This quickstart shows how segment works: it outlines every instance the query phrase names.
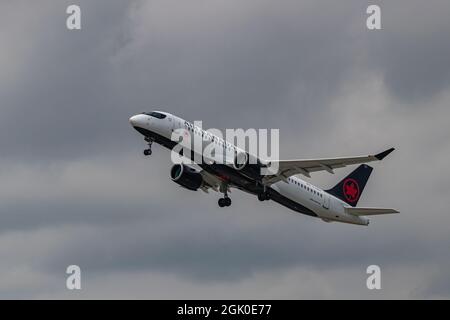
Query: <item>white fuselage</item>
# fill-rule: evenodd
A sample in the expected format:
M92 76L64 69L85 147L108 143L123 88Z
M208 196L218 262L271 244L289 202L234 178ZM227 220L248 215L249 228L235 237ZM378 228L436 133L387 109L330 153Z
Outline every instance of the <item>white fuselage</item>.
M288 178L284 181L280 181L273 184L270 187L285 197L307 208L312 211L320 218L327 222L335 221L361 225L368 225L370 221L366 218L357 216L345 212L345 207L349 207L346 203L321 189L297 177L293 176ZM167 116L162 119L155 118L145 114L136 115L130 118L130 121L134 127L139 127L148 130L166 138L171 139L173 131L179 129L192 129L192 134L205 135L211 136L211 134L195 126L191 123L181 118L166 112L159 112ZM214 136L214 142L225 148L230 148L234 151L241 152L242 150L218 137ZM205 143L211 143L211 141L205 141Z

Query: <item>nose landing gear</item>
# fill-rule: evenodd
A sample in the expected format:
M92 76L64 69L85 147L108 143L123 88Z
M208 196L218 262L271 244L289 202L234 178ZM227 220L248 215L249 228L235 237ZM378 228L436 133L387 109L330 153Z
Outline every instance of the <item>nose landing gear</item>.
M145 156L150 156L152 153L152 149L151 149L153 141L151 138L147 137L145 137L145 140L148 144L148 149L145 149L143 152Z

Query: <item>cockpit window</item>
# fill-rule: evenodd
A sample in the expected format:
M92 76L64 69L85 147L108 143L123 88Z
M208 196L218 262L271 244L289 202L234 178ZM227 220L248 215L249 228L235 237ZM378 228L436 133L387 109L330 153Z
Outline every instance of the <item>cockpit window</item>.
M144 114L160 119L162 119L166 118L166 115L158 112L154 112L148 113L144 112Z

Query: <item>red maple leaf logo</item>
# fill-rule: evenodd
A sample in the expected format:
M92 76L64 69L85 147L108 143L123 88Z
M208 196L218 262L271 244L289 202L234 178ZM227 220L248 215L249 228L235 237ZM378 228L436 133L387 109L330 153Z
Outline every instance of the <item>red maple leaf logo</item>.
M358 199L359 193L359 187L357 182L353 179L348 179L344 181L343 188L344 195L348 202L354 202Z

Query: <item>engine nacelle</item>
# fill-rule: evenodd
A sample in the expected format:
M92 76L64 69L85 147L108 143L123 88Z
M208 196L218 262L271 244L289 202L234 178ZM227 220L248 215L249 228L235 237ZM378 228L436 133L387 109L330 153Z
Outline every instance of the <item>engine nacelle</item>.
M249 158L247 153L245 152L242 152L235 154L233 161L233 167L235 170L240 171L245 168L248 164L249 162Z
M203 179L201 174L194 169L183 164L176 164L171 168L170 175L172 180L178 184L190 190L196 191L201 187L203 183Z

